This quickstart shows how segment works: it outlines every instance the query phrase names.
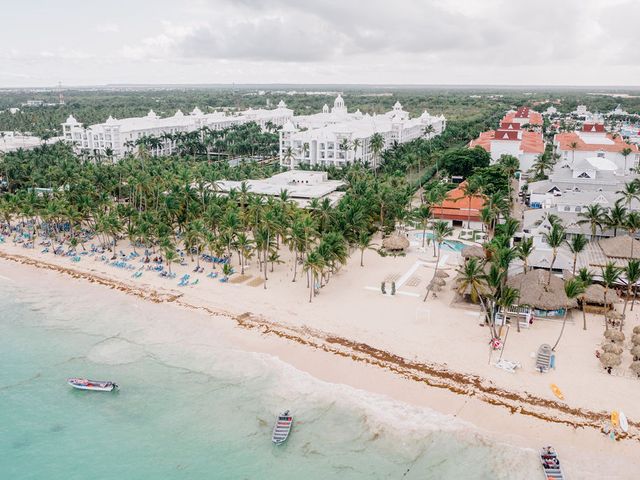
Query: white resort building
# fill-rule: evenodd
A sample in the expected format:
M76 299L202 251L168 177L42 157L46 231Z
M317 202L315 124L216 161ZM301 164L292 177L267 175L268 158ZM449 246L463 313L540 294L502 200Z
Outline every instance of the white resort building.
M349 113L340 94L335 100L331 109L325 104L322 113L303 116L296 116L286 123L280 133L280 159L281 165L292 169L301 164L341 167L359 161L375 167L378 160L371 146L371 138L378 133L384 141L383 150L396 143L405 143L421 137L430 138L440 134L446 127L446 120L444 116L433 116L425 111L419 118L411 118L408 112L404 111L401 104L397 101L392 111L379 115L371 115L360 112Z
M518 159L520 170L524 173L531 169L537 157L545 151L545 145L541 132L523 130L520 122L507 122L503 120L497 130L493 130L481 133L477 139L472 140L469 144L470 148L480 146L491 154L492 163L496 163L502 155L511 155Z
M190 114L185 115L179 109L173 116L162 118L151 110L146 116L121 119L116 119L110 116L106 122L85 127L71 115L62 123L64 140L74 143L77 153L86 152L119 159L132 150L132 144L142 137L153 136L162 140L161 145L151 153L155 155L170 155L175 147L175 142L162 136L170 135L180 132L191 132L207 127L213 130L220 130L236 125L254 122L264 129L269 122L276 126L282 126L293 117L293 110L289 109L282 100L275 109L249 109L237 114L228 114L224 112L204 113L196 107Z
M240 191L244 182L251 194L278 197L286 191L287 197L305 209L315 199L319 201L328 200L333 207L345 194L336 190L345 184L341 180L329 180L327 172L313 171L292 170L277 174L267 179L249 180L243 182L226 180L216 182L216 190L224 194L229 194L232 190Z
M577 165L584 160L594 157L605 158L614 163L621 172L626 172L637 167L640 161L640 153L637 145L627 143L621 136L607 133L603 124L599 123L584 123L581 130L573 132L557 133L554 138L554 148L556 153L560 155L560 161L573 165Z

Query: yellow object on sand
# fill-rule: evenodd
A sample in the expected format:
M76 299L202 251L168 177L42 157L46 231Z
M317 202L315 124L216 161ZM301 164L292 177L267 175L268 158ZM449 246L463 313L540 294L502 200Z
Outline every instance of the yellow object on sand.
M612 424L614 427L618 427L619 425L619 414L617 410L613 410L611 414L611 420Z
M552 391L556 397L560 399L560 400L564 400L564 396L562 392L556 384L551 384L550 386Z

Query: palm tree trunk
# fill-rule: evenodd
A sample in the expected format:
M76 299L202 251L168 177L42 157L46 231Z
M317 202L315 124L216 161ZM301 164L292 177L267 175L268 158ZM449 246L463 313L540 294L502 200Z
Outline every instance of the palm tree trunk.
M437 262L435 267L434 274L432 280L429 285L426 293L424 299L423 297L423 302L426 302L427 299L431 290L433 282L436 278L436 275L439 267L440 253L440 248L438 248L437 257ZM435 241L434 244L435 246Z
M361 253L360 264L361 267L364 267L363 260L364 253L364 249L361 249Z
M605 324L605 332L608 331L608 324L606 316L606 312L608 304L607 299L608 288L605 284L605 291L604 295L605 309L604 307L605 314L604 318Z
M585 302L586 300L584 296L583 295L581 299L581 303L583 318L583 330L587 331L586 315L585 306Z
M628 302L628 298L630 294L631 286L631 284L628 284L627 288L627 292L625 296L625 298L623 310L623 315L625 314Z
M294 247L294 273L293 277L292 282L295 282L296 281L297 271L298 257L298 253L296 249Z
M634 286L634 292L633 296L630 310L633 311L634 306L637 293L637 289L635 285Z
M561 331L558 338L555 343L553 347L552 346L552 351L556 351L555 350L563 334L565 327L567 316L567 310L565 309Z

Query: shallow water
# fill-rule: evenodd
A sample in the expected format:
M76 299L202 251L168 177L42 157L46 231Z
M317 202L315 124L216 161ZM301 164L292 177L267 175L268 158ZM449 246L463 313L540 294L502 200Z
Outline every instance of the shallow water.
M347 387L322 382L270 356L239 351L221 344L184 347L180 342L147 340L141 320L148 313L136 298L113 301L119 294L107 291L101 298L83 299L58 289L30 289L0 279L0 362L0 478L15 479L276 479L498 479L539 478L534 452L493 442L463 423L424 408L418 408ZM281 409L291 409L297 422L287 444L276 448L269 442L273 419ZM64 381L70 375L114 380L122 387L118 393L84 392L71 389Z

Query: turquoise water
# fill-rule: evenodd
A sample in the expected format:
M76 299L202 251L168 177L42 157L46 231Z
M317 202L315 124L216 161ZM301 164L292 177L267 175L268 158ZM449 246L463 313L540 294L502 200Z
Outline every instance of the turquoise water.
M534 453L498 444L439 414L345 387L323 383L269 356L234 350L219 344L186 349L178 343L148 338L137 322L157 314L158 305L149 314L131 304L134 299L115 300L117 293L105 291L105 300L84 301L56 290L38 291L0 281L0 353L0 478L61 480L90 479L432 479L536 478L532 469L535 464ZM297 422L288 443L281 447L272 446L270 439L273 418L281 408L291 408ZM72 390L64 382L71 375L116 380L122 388L115 394Z
M454 240L445 240L442 244L442 250L447 251L454 252L458 253L462 251L466 245L460 241ZM424 235L420 232L415 234L416 240L422 241ZM428 232L424 234L425 238L430 239L428 240L433 240L433 233Z

